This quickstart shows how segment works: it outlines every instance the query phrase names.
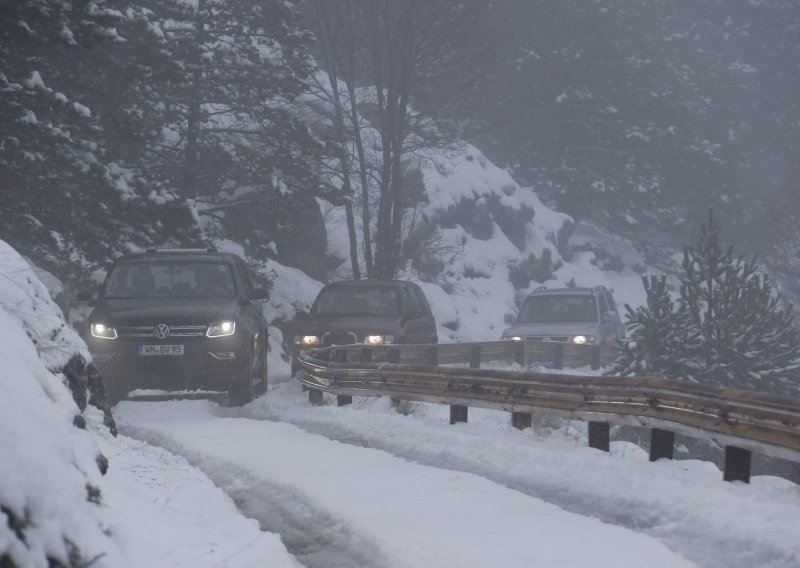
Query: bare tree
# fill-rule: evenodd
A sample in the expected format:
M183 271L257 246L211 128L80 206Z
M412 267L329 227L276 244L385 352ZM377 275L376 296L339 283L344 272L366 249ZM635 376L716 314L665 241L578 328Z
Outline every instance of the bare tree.
M310 11L311 27L317 32L322 63L330 77L331 96L329 102L336 107L334 126L341 145L345 146L342 135L352 140L353 163L358 164L365 264L368 276L387 279L395 276L403 260L403 219L413 207L406 195L406 175L410 155L425 148L447 145L450 140L412 109L412 102L422 77L441 70L443 62L453 62L449 53L464 31L463 21L475 17L484 4L476 1L454 4L441 0L315 0ZM366 118L377 133L380 148L372 164L364 145L362 123ZM356 91L361 85L373 89L374 99L367 101L358 99ZM371 189L376 191L377 213L374 223L375 238L374 253L371 239L373 228ZM339 78L346 84L348 100L344 101L338 92ZM344 169L349 162L343 159L339 162ZM350 172L342 177L350 184ZM345 116L349 123L349 130L344 123ZM345 192L353 191L349 184Z

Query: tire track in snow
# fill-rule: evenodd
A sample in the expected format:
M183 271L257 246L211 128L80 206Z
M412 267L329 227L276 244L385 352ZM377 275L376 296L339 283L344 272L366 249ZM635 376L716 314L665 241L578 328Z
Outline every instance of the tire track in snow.
M380 550L361 535L357 534L340 518L316 504L301 493L289 487L258 478L244 470L195 452L188 451L173 439L151 429L122 422L119 431L129 437L139 439L183 457L194 467L202 471L217 486L230 496L242 514L257 521L262 530L278 534L289 552L306 568L385 568L391 566L383 556Z
M670 548L704 568L799 568L800 552L782 549L760 535L743 534L736 525L735 519L718 519L712 523L708 521L725 513L696 511L703 503L676 503L674 507L660 506L659 496L654 494L652 500L644 500L638 495L620 498L618 494L605 494L602 487L579 487L567 483L558 475L550 477L508 471L493 462L491 448L481 447L481 440L460 427L443 432L421 421L410 423L407 417L382 413L382 418L398 426L394 432L370 427L369 421L354 419L354 412L369 415L375 420L374 412L355 408L311 407L294 391L296 387L286 383L273 394L244 409L218 409L219 415L244 415L250 418L287 422L310 433L324 436L334 441L371 447L420 464L477 475L501 485L555 505L567 511L633 530L661 540ZM426 438L434 443L419 445L419 438ZM731 516L739 513L735 507L730 507ZM409 428L412 436L404 436L404 428ZM671 462L673 467L679 468L678 462ZM506 432L510 438L517 432ZM650 468L664 464L648 464Z

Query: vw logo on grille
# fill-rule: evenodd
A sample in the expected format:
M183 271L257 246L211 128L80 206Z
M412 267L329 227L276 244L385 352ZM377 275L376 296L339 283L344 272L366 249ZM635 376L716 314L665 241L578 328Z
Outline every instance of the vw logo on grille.
M157 324L153 329L153 334L156 338L163 339L167 338L170 334L170 327L166 324Z

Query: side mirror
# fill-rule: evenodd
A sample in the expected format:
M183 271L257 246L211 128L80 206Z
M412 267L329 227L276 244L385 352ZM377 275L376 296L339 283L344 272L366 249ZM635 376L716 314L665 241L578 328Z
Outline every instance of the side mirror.
M504 314L504 322L506 325L510 325L514 323L516 319L515 314L511 313L512 312L508 312Z
M255 288L251 291L249 299L258 301L259 300L269 300L270 296L268 290L261 288Z
M89 290L82 290L78 292L76 297L76 301L80 303L88 303L92 301L94 297L94 293Z
M615 315L613 311L606 311L603 315L602 319L602 323L613 323L615 320Z

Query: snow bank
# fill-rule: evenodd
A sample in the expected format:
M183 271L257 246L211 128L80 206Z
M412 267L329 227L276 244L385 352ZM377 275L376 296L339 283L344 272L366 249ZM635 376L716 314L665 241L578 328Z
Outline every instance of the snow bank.
M63 315L25 260L0 240L0 359L4 366L0 378L0 565L21 567L76 566L114 567L137 566L249 567L265 565L296 568L297 564L275 534L262 532L256 521L242 517L231 500L184 460L140 442L114 437L102 424L102 413L90 408L82 415L59 369L77 353L90 357L84 341L65 323Z
M17 566L43 567L55 562L68 566L84 565L98 558L101 566L120 559L112 541L104 534L98 520L101 477L98 447L88 433L75 427L73 422L80 411L65 384L55 373L77 352L88 355L85 345L64 321L63 316L29 266L10 246L0 240L0 358L4 367L0 377L0 565L8 561Z

